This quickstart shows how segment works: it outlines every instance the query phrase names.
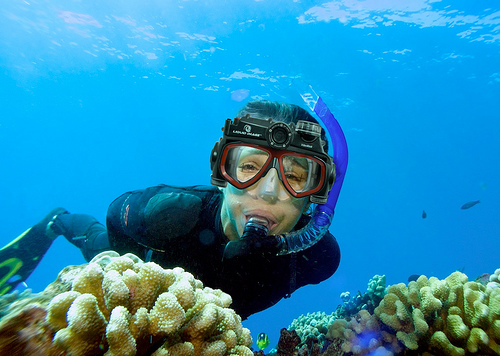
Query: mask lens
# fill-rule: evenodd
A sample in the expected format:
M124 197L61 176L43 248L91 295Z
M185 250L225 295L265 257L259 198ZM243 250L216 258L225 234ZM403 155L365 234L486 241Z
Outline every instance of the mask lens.
M246 146L236 146L227 148L227 153L224 165L225 170L228 175L239 184L244 184L250 181L262 171L266 167L269 160L269 153L254 147Z
M284 155L282 158L282 165L284 176L290 188L296 193L306 193L316 189L322 180L322 167L317 161L310 158L300 156L288 155Z

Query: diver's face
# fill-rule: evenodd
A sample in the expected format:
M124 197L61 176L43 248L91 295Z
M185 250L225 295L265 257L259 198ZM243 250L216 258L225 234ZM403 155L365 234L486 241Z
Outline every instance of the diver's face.
M223 190L223 200L221 212L221 218L224 234L231 240L236 240L241 237L245 226L249 218L254 216L262 218L267 221L267 226L269 231L269 235L272 235L289 232L295 226L306 207L308 202L308 198L295 198L286 190L279 178L276 169L272 167L265 176L261 177L259 181L245 189L239 189L229 184Z

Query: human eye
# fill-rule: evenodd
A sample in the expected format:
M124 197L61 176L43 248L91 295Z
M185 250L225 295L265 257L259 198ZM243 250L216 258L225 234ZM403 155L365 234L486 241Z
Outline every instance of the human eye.
M306 180L306 176L302 174L299 174L295 172L291 171L292 172L285 172L285 176L288 181L301 182L305 181Z
M260 169L256 163L254 162L242 162L238 167L241 172L246 173L250 173L258 171Z

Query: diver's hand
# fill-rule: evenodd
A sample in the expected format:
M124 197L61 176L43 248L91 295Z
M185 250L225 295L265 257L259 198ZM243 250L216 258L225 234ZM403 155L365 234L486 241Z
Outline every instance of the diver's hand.
M272 254L276 255L279 251L279 243L276 237L272 236L265 236L263 237L254 237L242 239L235 241L231 241L227 243L225 247L223 256L223 260L230 260L239 257L262 254L260 255Z

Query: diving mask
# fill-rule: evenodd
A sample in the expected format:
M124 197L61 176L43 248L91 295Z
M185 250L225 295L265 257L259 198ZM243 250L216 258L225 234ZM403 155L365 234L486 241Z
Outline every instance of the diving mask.
M331 157L324 151L321 136L321 126L316 123L299 120L297 124L291 123L275 122L271 119L256 119L247 115L243 118L227 119L223 131L223 136L214 146L211 156L211 183L220 187L225 187L228 182L237 188L242 189L249 187L254 184L272 168L277 170L279 178L289 193L296 198L309 196L311 202L319 204L325 203L335 178L335 168Z

